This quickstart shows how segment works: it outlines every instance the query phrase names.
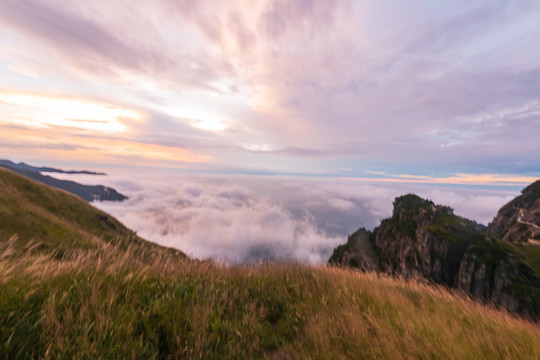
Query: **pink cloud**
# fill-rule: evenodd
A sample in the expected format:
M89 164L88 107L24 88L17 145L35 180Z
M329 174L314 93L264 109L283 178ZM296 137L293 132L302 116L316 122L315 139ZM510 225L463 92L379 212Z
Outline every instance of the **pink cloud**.
M434 6L425 3L397 4L332 1L160 1L154 2L134 1L130 7L115 1L78 2L12 1L0 2L0 30L5 33L1 59L15 69L39 69L41 87L58 88L84 96L100 96L116 103L139 107L152 115L149 124L134 128L134 135L162 145L177 141L199 148L206 147L225 167L235 161L250 168L271 162L277 167L287 159L333 159L340 163L348 161L357 169L367 162L386 163L393 169L402 165L453 172L536 172L540 169L534 156L540 150L535 135L538 124L540 81L537 16L540 10L535 2L445 4ZM214 136L191 130L192 123L227 123L228 130ZM10 86L23 86L21 81L11 80ZM269 150L254 153L256 148Z

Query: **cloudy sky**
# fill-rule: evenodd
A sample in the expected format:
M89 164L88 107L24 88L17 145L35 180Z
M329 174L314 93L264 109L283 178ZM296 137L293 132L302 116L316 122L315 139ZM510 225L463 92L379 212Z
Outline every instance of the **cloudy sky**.
M81 164L88 166L152 166L223 172L320 175L405 181L460 183L527 183L540 176L540 25L539 1L408 1L312 0L273 1L163 0L150 1L0 0L0 150L6 158L50 165Z

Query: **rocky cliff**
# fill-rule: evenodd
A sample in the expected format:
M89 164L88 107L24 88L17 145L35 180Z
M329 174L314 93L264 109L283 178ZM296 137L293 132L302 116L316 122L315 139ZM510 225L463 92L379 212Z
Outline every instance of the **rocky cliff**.
M511 201L500 209L497 215L488 226L488 233L502 239L516 244L521 243L531 243L536 245L540 245L540 180L526 187L520 196Z
M522 256L510 249L506 249L503 244L492 242L490 243L480 243L469 246L461 260L460 267L455 287L475 298L501 306L510 311L519 312L540 321L540 279L535 276L533 270L523 262Z
M489 235L481 226L472 221L455 215L451 208L434 204L415 195L409 194L395 199L392 217L382 221L380 225L371 232L364 229L350 236L347 244L337 247L329 262L335 264L372 269L409 278L422 279L458 289L474 298L512 310L540 320L540 280L529 266L523 254L512 244ZM377 264L371 268L365 264Z
M382 221L380 226L375 229L375 245L380 253L380 264L383 271L400 275L405 277L424 278L450 286L454 285L460 269L460 262L468 246L479 241L485 241L485 237L476 223L454 215L451 208L437 205L430 201L422 199L415 195L406 195L395 199L392 217Z
M338 265L354 267L358 268L362 270L373 271L378 270L379 266L376 262L377 257L376 250L374 246L374 238L372 233L364 228L361 228L349 237L347 243L339 246L335 249L329 261L329 264L334 265Z

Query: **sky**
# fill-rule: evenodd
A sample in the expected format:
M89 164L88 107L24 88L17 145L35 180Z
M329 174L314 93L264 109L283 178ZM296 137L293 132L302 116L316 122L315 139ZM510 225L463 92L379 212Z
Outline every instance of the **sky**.
M524 185L540 177L540 3L536 1L410 1L300 0L278 1L162 0L150 1L0 0L0 151L4 158L38 164L99 168L104 166L169 168L228 173L322 176L401 182L490 185Z

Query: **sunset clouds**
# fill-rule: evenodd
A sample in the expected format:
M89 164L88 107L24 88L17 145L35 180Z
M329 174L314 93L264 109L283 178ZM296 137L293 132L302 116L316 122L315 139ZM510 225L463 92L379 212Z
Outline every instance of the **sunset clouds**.
M540 29L537 25L540 9L536 1L407 2L371 1L172 1L77 1L1 0L0 11L0 150L13 160L37 159L70 163L85 161L92 164L147 165L186 167L203 170L316 174L364 178L380 172L386 179L405 174L460 180L480 174L493 174L484 183L499 177L538 177L540 146Z

